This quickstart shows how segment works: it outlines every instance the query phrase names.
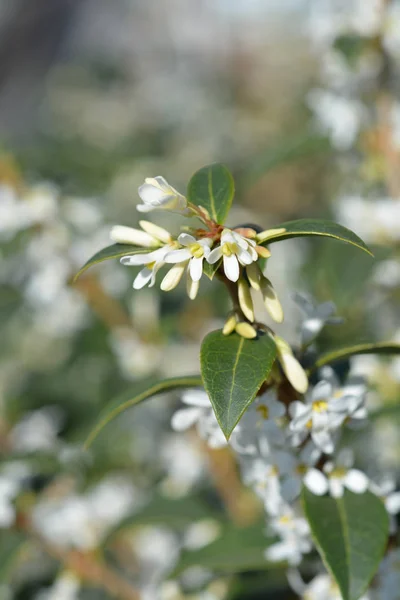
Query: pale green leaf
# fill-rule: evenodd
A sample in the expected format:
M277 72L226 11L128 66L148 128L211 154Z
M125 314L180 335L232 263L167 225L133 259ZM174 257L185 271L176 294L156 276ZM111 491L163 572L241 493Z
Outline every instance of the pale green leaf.
M355 355L366 354L400 354L400 344L393 342L380 342L376 343L372 342L373 343L363 343L348 347L340 348L327 352L317 359L311 370L314 370L337 361L345 359Z
M268 335L264 334L253 340L246 339L235 333L225 337L220 329L207 335L202 344L200 356L201 360L201 370L205 389L209 396L217 419L223 432L228 439L234 428L247 408L253 401L262 384L267 378L270 372L276 356L276 347L272 338Z
M87 261L84 265L77 273L74 278L74 281L76 281L80 275L92 266L101 262L112 259L121 258L128 255L132 255L145 252L142 247L140 250L139 248L130 244L114 244L105 248L98 252Z
M85 443L85 447L88 448L104 427L120 414L129 408L138 404L151 397L161 393L170 391L181 388L189 388L202 386L202 380L200 376L183 376L162 380L149 387L148 385L142 390L139 385L134 391L133 395L125 393L123 397L113 400L102 412L99 417L97 422L88 437Z
M211 218L216 222L220 224L224 223L229 212L234 196L234 181L232 175L225 165L219 164L212 164L201 169L194 174L189 182L187 195L190 202L207 210Z
M377 570L385 551L389 530L389 519L385 508L381 500L369 491L363 494L354 494L346 489L342 498L323 497L314 495L305 487L302 496L305 513L311 528L312 534L320 554L326 566L336 581L340 589L344 600L358 600L367 588Z
M274 225L274 229L285 229L285 231L265 240L260 242L261 245L269 245L276 242L296 237L311 236L319 236L332 238L355 246L373 256L371 252L362 239L358 237L355 233L343 226L334 222L322 219L301 219Z
M222 260L223 259L220 260L213 264L208 263L207 261L203 261L203 271L206 276L212 281L217 271L221 264Z

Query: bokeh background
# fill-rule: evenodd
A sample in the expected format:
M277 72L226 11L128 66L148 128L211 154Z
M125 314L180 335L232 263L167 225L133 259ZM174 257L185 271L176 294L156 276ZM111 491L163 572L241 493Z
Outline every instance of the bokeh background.
M211 162L225 162L234 173L237 191L230 224L258 223L266 229L296 217L328 217L350 227L374 248L375 260L333 241L288 241L275 246L267 270L282 299L287 319L279 331L295 344L300 314L291 297L294 291L311 293L317 301L334 300L347 325L325 330L321 348L365 340L399 340L400 255L400 2L380 0L191 0L2 0L0 7L0 322L0 598L5 600L178 599L224 600L296 598L286 585L285 570L264 567L261 507L240 481L229 450L210 450L192 431L182 435L172 431L169 419L180 403L178 396L158 397L117 419L103 432L89 453L82 449L84 439L103 407L121 393L134 394L141 384L159 377L198 372L198 351L203 334L222 323L230 302L216 285L204 282L197 300L189 302L182 286L167 295L156 288L133 292L134 271L115 262L102 263L72 285L73 274L95 252L108 244L112 224L137 225L137 189L145 177L162 175L183 194L192 172ZM369 376L373 390L369 399L377 418L354 441L369 469L389 468L398 476L399 441L396 408L399 399L400 361L356 360L354 369ZM175 216L155 215L156 223L177 231Z

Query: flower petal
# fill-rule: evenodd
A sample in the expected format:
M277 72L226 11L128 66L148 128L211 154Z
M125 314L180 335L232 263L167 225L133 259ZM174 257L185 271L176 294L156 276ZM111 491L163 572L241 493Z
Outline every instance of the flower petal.
M239 279L239 264L236 256L232 254L231 256L223 256L224 271L228 279L235 282ZM213 253L211 251L210 255Z
M145 267L138 273L133 283L133 288L137 290L141 289L150 282L153 274L152 270Z
M156 238L166 244L171 243L171 234L165 229L149 221L142 220L138 222L142 229L150 235Z
M354 469L349 470L344 479L344 485L351 491L355 493L364 493L368 488L369 484L369 480L367 476L360 470Z
M167 253L164 259L166 263L178 263L191 259L192 255L189 249L179 249L177 250L173 250Z
M170 291L176 287L179 283L183 274L185 268L185 264L179 264L172 267L167 273L162 281L160 286L161 290L166 291Z
M157 247L159 244L157 240L150 234L140 230L129 227L117 225L111 228L110 237L116 243L137 245L143 247Z
M188 429L193 425L194 425L201 415L203 410L200 408L184 408L176 411L172 417L171 422L171 427L176 431L184 431Z
M189 265L189 270L190 276L194 282L197 282L201 279L203 271L203 257L199 258L194 257L190 260Z
M183 393L181 397L183 402L188 405L198 407L211 408L211 404L207 394L204 390L196 389L188 390Z
M213 264L217 262L222 256L222 247L220 246L215 247L210 253L207 258L207 262L210 264Z
M320 471L314 468L309 469L304 477L303 482L304 484L313 494L321 496L327 493L329 488L328 480L324 474Z
M317 447L321 449L325 454L331 454L334 450L334 444L331 436L329 432L325 430L320 430L318 431L312 431L311 434L312 439Z
M190 245L197 242L196 238L189 234L185 233L181 233L178 237L178 241L181 245L185 246L189 246Z

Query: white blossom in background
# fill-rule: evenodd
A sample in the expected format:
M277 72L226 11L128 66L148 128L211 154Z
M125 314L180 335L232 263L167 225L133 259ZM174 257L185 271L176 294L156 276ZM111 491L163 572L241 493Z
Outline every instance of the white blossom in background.
M200 436L205 439L210 447L215 448L226 446L227 442L221 430L217 421L208 396L204 390L187 390L182 396L182 401L188 408L178 409L174 414L171 421L171 427L176 431L184 431L195 425Z
M85 550L96 548L111 527L135 509L136 493L131 483L121 477L113 476L105 479L87 493L83 495L76 494L57 499L47 499L40 502L34 507L32 514L32 521L35 528L51 543L57 546L69 548L70 547Z
M370 481L370 490L381 498L389 515L390 521L390 529L393 534L397 531L397 521L396 517L400 512L400 490L397 488L395 479L389 476L386 476L378 482Z
M131 541L133 550L138 562L140 578L139 584L141 589L141 595L146 598L156 598L162 582L175 565L178 559L180 551L180 545L177 535L167 527L148 526L141 528Z
M139 187L138 192L143 204L137 205L137 210L141 212L149 212L155 210L170 210L180 212L185 211L187 207L187 200L161 176L158 176L154 178L146 178L144 183Z
M362 105L359 101L334 94L330 92L316 89L310 92L308 98L308 104L315 114L322 130L328 134L334 147L341 151L350 149L356 140L361 128L364 118L365 111Z
M269 546L265 552L266 561L276 562L287 561L289 565L294 566L299 565L304 555L311 551L312 545L309 526L305 518L297 516L293 509L286 505L282 505L280 513L269 521L268 528L271 533L280 536L281 540Z
M31 452L56 449L59 442L57 436L62 424L62 411L56 406L50 406L25 414L23 417L12 429L10 435L12 446L15 451L24 452Z
M335 205L337 216L341 223L350 228L354 228L361 237L367 242L385 243L392 242L397 242L400 238L400 199L396 198L381 198L371 199L356 195L346 195L338 199Z
M354 462L354 458L352 452L348 450L341 450L338 454L334 462L330 461L325 464L323 468L323 472L311 472L307 474L304 480L305 484L311 492L317 495L323 495L328 492L335 498L343 496L345 487L354 493L365 493L369 486L369 479L361 470L352 468Z
M342 600L342 596L337 585L330 575L326 574L319 574L308 584L306 585L302 595L302 600ZM358 600L372 600L369 594L365 594Z
M317 305L310 296L305 294L295 293L293 299L305 314L300 326L301 345L308 345L317 337L326 325L338 325L343 323L343 319L340 317L334 316L336 312L336 305L332 302L326 302Z

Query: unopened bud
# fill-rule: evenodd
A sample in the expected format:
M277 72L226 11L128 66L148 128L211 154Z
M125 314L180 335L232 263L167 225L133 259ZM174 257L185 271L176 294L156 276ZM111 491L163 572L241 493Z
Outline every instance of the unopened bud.
M223 335L230 335L235 329L237 322L235 315L231 315L226 321L222 331Z
M279 300L277 294L270 281L266 278L262 277L260 282L261 290L265 307L272 319L277 323L282 323L284 319L283 309Z
M238 334L242 337L246 338L247 339L253 339L257 337L257 332L255 328L251 325L245 322L241 322L236 325L235 329Z
M160 286L161 290L166 291L170 291L176 287L180 281L184 271L185 267L185 263L180 263L171 268L167 273L162 281Z
M260 280L262 276L261 270L259 266L256 262L252 262L251 264L246 266L246 273L250 284L253 289L259 291L260 289Z
M239 304L241 309L246 317L249 321L254 322L254 312L253 303L250 292L250 289L246 281L242 277L238 283L238 294Z
M276 335L274 338L277 348L278 354L278 359L287 378L295 390L303 394L308 390L308 378L303 368L297 359L293 355L293 353L289 345L286 341Z
M190 299L193 300L195 299L199 290L200 285L200 281L193 281L188 271L188 273L186 285L187 293Z
M263 243L264 242L268 239L273 238L284 233L285 233L286 229L284 228L274 228L276 229L271 229L265 230L259 233L256 238L259 243Z
M262 258L269 258L271 255L271 253L269 249L265 247L258 245L255 248L256 251L258 255Z

